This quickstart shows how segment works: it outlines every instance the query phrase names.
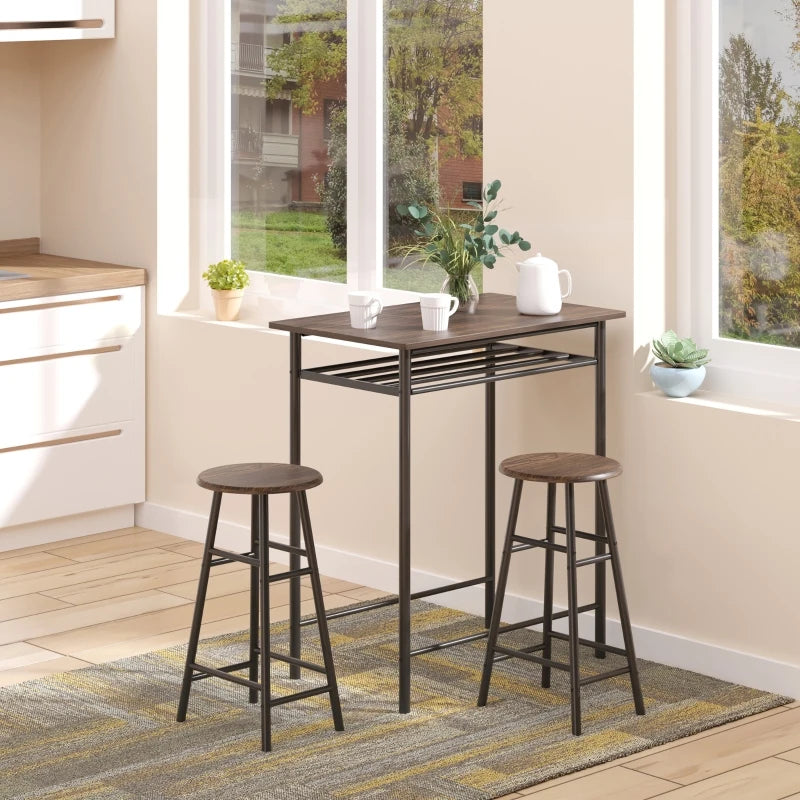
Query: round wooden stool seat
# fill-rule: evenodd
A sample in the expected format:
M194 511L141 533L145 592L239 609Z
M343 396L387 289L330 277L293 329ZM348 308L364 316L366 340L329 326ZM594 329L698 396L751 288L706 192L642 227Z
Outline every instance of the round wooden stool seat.
M242 463L214 467L201 472L196 481L201 487L217 492L256 495L265 495L305 491L321 484L324 477L316 470L305 466L280 463Z
M534 453L509 457L502 462L499 469L502 474L515 479L528 481L552 483L572 483L602 481L618 476L622 471L621 465L613 459L593 454L552 452L548 453Z

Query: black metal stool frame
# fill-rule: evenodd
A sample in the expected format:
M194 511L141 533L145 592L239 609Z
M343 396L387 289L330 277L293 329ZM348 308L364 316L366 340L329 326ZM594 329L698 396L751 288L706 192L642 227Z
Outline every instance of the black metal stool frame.
M223 492L214 492L212 502L177 715L177 722L185 722L192 682L215 676L248 687L250 703L256 703L261 692L261 748L265 753L272 750L271 709L275 706L325 693L329 695L335 731L343 731L344 727L312 531L306 491L292 492L292 501L299 516L306 549L269 541L268 536L268 494L253 494L251 506L251 550L246 553L236 553L216 548L215 541ZM202 619L211 567L234 562L250 564L250 618L249 657L247 661L216 668L201 665L196 662ZM269 614L269 591L271 583L306 575L310 578L324 666L320 666L297 657L272 651L270 641ZM283 661L298 669L302 668L325 674L328 682L323 686L273 698L270 685L270 663L272 659ZM293 556L306 558L309 566L269 575L269 547L289 552ZM230 674L246 669L250 672L248 678Z
M556 483L548 483L546 535L545 539L534 539L516 534L517 522L524 479L515 479L506 535L497 585L497 596L490 627L477 706L486 706L494 662L516 657L542 665L541 687L549 688L552 667L570 673L571 720L573 735L581 735L580 689L583 685L629 673L636 713L643 716L645 710L636 661L633 638L607 484L606 480L596 481L606 537L577 530L575 524L574 483L565 483L566 526L555 526ZM578 618L580 613L597 609L595 605L577 606L577 568L611 560L624 644L624 649L579 637ZM543 616L501 627L501 617L512 553L540 547L545 549L545 586ZM582 678L579 673L579 644L623 656L627 659L627 666ZM554 552L566 553L567 559L568 609L553 614ZM544 637L540 644L519 650L497 644L499 634L542 624ZM576 545L578 537L608 544L608 552L577 560ZM569 663L552 661L552 642L554 638L569 642ZM552 631L553 620L568 617L569 634ZM566 534L566 545L556 544L555 533ZM542 656L534 655L541 650Z

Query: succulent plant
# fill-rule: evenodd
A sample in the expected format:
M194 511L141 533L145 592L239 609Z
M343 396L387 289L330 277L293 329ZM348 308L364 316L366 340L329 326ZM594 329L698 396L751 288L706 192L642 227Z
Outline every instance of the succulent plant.
M692 338L680 339L674 331L669 330L658 339L654 339L652 343L653 354L667 365L675 368L692 369L702 366L709 362L707 349L699 349Z

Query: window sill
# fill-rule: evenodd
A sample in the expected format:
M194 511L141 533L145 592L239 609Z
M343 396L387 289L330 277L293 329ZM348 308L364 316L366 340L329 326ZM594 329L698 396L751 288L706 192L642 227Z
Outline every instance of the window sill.
M743 414L752 416L767 417L793 422L800 422L800 406L765 402L707 390L699 390L689 397L683 398L672 398L665 395L659 390L655 389L649 391L637 393L636 396L651 402L676 404L683 406L701 408L728 413Z

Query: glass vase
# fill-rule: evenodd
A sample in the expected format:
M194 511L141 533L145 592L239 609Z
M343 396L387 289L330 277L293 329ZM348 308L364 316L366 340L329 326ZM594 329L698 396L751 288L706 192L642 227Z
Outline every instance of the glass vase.
M458 298L459 302L458 312L475 313L479 302L479 291L471 273L464 276L448 276L442 285L440 292L449 294Z

